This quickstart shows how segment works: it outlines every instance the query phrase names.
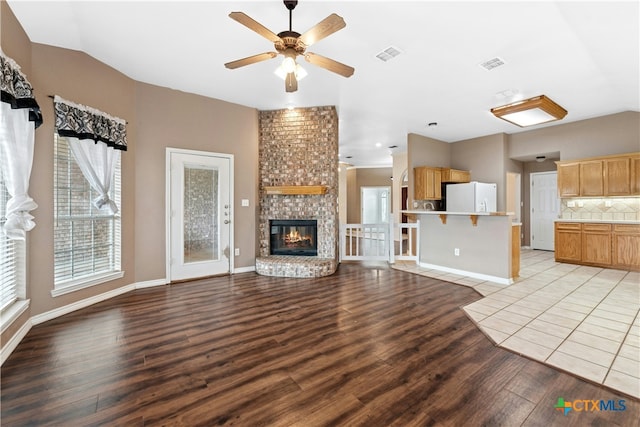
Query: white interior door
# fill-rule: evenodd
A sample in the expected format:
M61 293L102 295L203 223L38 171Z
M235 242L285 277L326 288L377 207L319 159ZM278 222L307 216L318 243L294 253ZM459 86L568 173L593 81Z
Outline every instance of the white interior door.
M388 223L391 210L390 203L390 187L361 187L361 222L364 224L373 224Z
M560 201L558 197L557 188L557 172L547 172L531 173L530 178L531 230L530 240L532 249L554 250L554 220L558 217Z
M231 269L231 228L232 210L230 185L231 181L231 156L168 149L169 185L169 242L168 247L169 279L173 281L229 273Z

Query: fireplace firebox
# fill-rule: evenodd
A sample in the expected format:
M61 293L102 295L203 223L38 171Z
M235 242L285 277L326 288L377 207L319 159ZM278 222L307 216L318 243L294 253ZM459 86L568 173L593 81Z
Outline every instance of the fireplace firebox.
M270 255L286 255L317 256L317 220L269 220L270 230Z

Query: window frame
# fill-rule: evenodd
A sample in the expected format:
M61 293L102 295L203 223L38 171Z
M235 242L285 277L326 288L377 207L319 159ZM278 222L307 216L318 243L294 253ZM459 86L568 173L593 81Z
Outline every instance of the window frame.
M113 185L113 191L112 198L118 206L118 212L113 215L101 213L96 213L96 209L91 208L89 215L75 215L59 216L58 203L59 192L68 190L70 195L71 189L65 190L58 186L58 177L59 171L58 162L63 161L70 165L64 169L69 173L72 163L77 166L67 142L65 158L61 158L60 147L60 139L67 139L55 132L54 137L54 183L53 187L54 197L54 287L50 294L54 297L87 288L121 278L125 275L122 269L122 215L121 196L122 191L121 180L122 176L121 156L117 163ZM74 277L73 273L67 278L59 281L57 270L56 259L56 230L58 222L79 221L97 221L105 219L112 221L113 235L109 240L112 247L110 255L113 259L111 269L95 271L91 273ZM83 185L88 186L88 197L81 202L90 204L94 193L85 177L78 171L83 180ZM71 239L67 239L67 244L70 248L66 252L70 253L72 260L74 250ZM92 245L90 252L94 249ZM67 178L69 183L71 178Z
M2 239L1 246L6 242L11 241L13 245L13 251L7 251L0 249L0 255L11 252L11 257L15 265L15 274L12 275L9 286L11 286L16 296L15 299L0 309L0 333L4 332L29 306L29 300L26 299L26 252L27 242L20 240L10 240L0 230L0 239ZM0 186L0 197L7 201L10 197L3 179ZM0 212L0 218L5 218L5 211ZM6 203L2 203L2 207L6 208ZM0 259L0 265L6 261ZM5 222L0 220L0 226ZM4 286L4 282L0 286Z

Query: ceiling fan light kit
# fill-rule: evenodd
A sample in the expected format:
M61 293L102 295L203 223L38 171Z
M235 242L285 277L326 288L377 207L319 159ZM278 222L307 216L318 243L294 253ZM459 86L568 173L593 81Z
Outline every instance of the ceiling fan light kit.
M567 115L567 111L562 107L544 95L540 95L535 97L491 109L491 112L497 117L520 127L526 127L563 119Z
M298 55L303 56L307 62L348 78L355 72L354 68L314 53L306 52L306 48L345 27L346 25L342 17L332 14L301 35L292 30L292 13L298 2L284 0L285 7L289 10L289 30L276 34L242 12L231 12L228 16L272 42L276 52L267 52L226 63L225 68L233 69L274 58L280 54L285 57L281 66L274 72L284 79L286 92L295 92L298 86L297 82L308 74L296 61Z
M307 71L303 67L296 63L295 66L294 73L298 82L308 75ZM274 74L275 74L283 80L287 80L286 79L288 73L285 68L282 64L274 70Z

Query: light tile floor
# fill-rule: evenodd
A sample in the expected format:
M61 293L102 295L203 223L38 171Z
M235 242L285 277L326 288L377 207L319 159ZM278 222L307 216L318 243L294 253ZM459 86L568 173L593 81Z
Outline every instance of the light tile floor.
M499 346L640 399L640 273L575 265L555 262L553 252L522 249L520 277L510 286L419 267L414 261L398 261L392 268L472 287L485 297L463 308L467 314L490 339Z

